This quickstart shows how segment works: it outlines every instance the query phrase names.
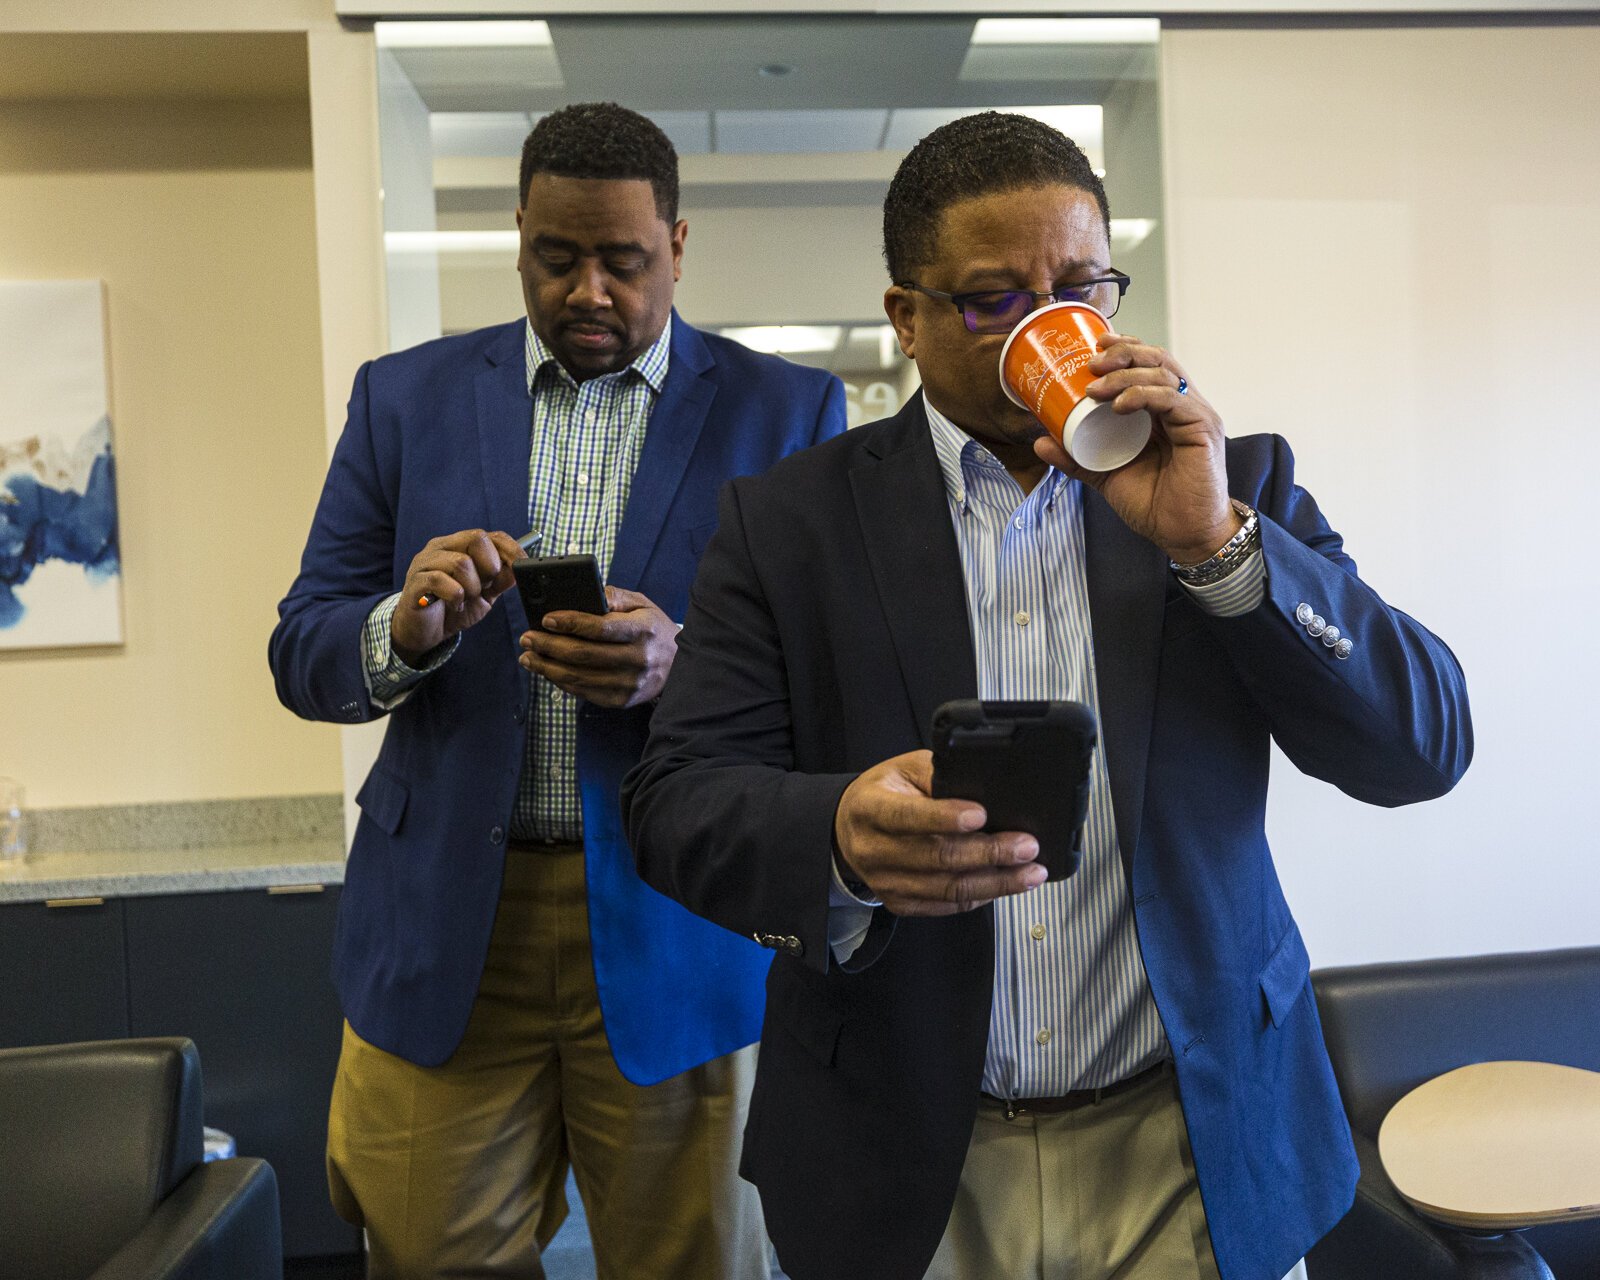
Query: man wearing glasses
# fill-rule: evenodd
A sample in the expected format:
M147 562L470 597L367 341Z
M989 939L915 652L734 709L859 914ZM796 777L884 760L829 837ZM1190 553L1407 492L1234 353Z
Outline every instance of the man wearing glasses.
M1109 264L1109 213L1101 183L1073 142L1028 117L983 113L935 130L906 157L885 200L886 309L924 387L902 412L731 485L697 579L674 673L624 797L630 833L644 878L694 910L776 949L742 1171L757 1184L780 1259L793 1280L1060 1276L1130 1280L1279 1280L1350 1205L1357 1168L1309 989L1309 959L1275 877L1263 830L1270 741L1303 770L1369 802L1396 806L1447 792L1471 759L1471 731L1462 672L1443 643L1365 586L1274 435L1227 441L1218 416L1170 353L1130 336L1104 340L1090 395L1155 419L1152 443L1114 473L1085 473L1001 390L996 365L1008 330L1039 303L1075 298L1113 314L1130 281ZM983 832L979 805L931 798L930 718L944 700L1079 700L1099 722L1080 869L1047 885L1032 835Z

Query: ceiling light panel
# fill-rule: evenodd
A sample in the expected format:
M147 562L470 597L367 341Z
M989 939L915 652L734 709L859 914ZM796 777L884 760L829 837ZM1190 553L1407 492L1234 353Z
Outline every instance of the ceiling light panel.
M548 24L541 20L515 20L511 21L425 21L413 22L379 21L374 28L376 42L379 48L430 48L552 47L553 43Z
M398 231L389 231L384 234L385 249L390 255L430 253L483 253L515 256L520 246L520 233L513 229L494 230Z
M1153 18L987 18L976 21L971 40L972 45L1154 44L1159 40L1160 21Z
M775 325L726 327L721 330L722 335L756 350L772 354L790 354L831 352L838 346L843 326Z
M821 110L767 110L719 111L714 113L716 151L730 153L798 153L871 151L878 149L888 112L876 109L825 109Z

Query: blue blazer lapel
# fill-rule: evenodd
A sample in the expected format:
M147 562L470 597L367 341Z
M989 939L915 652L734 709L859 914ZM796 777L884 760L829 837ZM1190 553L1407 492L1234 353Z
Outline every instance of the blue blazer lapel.
M502 530L517 538L527 531L531 437L531 402L527 387L524 348L525 322L515 322L484 352L489 367L481 369L474 380L479 452L487 507L488 529ZM501 612L514 632L522 621L521 609L503 608Z
M1083 499L1086 569L1102 737L1121 852L1130 877L1143 811L1148 755L1167 596L1167 561L1158 548L1129 529L1098 493L1084 486Z
M933 711L946 699L977 697L976 659L967 615L959 552L950 520L946 493L919 394L878 434L866 438L867 460L849 473L869 562L923 746L929 746Z
M673 312L668 375L649 422L644 443L617 539L607 580L625 589L638 590L646 566L663 530L667 513L683 479L716 393L716 385L710 374L715 362L698 332L684 322Z

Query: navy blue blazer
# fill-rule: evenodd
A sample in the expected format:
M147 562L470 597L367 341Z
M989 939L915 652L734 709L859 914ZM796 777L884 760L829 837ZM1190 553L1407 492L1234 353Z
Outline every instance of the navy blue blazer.
M702 560L674 672L623 801L643 877L696 911L740 933L799 939L774 961L742 1168L761 1190L768 1228L794 1280L916 1280L932 1258L950 1212L975 1116L989 1027L995 948L992 907L940 919L896 918L880 908L861 948L843 967L832 964L826 938L833 818L843 789L862 768L929 743L931 714L944 699L976 697L976 671L958 550L920 396L902 412L727 488L719 529ZM1445 793L1469 763L1472 738L1463 675L1444 644L1365 585L1311 496L1295 484L1291 452L1278 436L1228 442L1229 489L1260 512L1268 579L1263 605L1242 618L1212 618L1186 597L1158 548L1131 532L1097 493L1084 492L1084 538L1102 733L1119 838L1146 969L1171 1048L1216 1257L1225 1280L1278 1280L1349 1207L1358 1170L1308 983L1309 959L1275 874L1263 827L1271 741L1300 768L1365 801L1391 806ZM1295 619L1302 601L1340 628L1355 648L1343 661Z
M523 760L530 677L515 661L527 618L515 591L506 593L484 621L464 633L456 654L391 713L380 756L356 799L361 809L341 898L333 973L350 1026L369 1043L426 1066L444 1062L461 1041L481 975L501 886L505 843ZM525 376L523 320L382 357L361 367L296 580L281 605L269 655L281 701L304 718L354 724L386 714L370 702L361 667L361 628L375 604L401 587L412 558L430 538L473 526L519 534L527 527L531 407ZM645 743L651 707L611 710L585 705L580 713L577 749L594 965L607 1034L618 1066L631 1081L648 1085L756 1040L768 953L695 917L639 880L621 828L617 790ZM691 328L674 314L668 376L653 411L607 581L643 593L672 618L681 620L697 561L715 525L720 486L845 429L845 400L839 380Z

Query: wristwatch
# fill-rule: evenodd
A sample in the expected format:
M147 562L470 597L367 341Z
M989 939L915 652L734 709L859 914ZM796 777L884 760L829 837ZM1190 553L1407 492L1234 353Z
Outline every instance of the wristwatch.
M1230 499L1233 510L1244 522L1239 531L1211 556L1197 563L1184 565L1169 559L1169 565L1180 581L1190 586L1204 586L1213 584L1228 576L1248 559L1261 545L1258 513L1252 508L1236 499Z

